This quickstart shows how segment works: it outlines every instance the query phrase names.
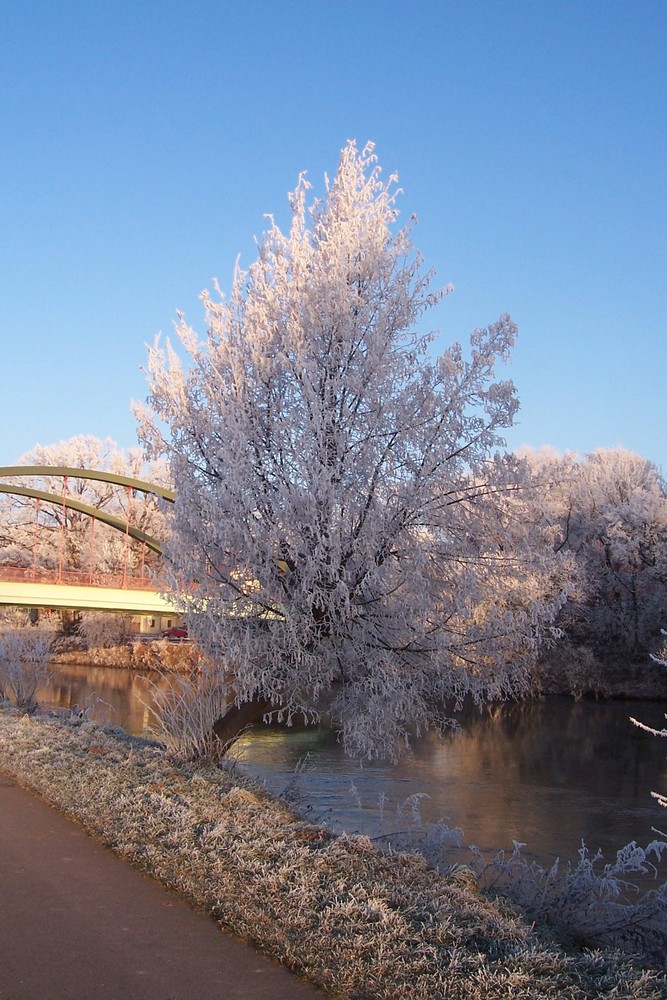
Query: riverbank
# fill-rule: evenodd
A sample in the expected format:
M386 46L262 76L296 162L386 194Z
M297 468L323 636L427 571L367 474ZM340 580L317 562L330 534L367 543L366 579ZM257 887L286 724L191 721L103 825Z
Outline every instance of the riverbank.
M129 669L141 671L151 670L161 672L189 674L200 667L201 655L196 645L190 642L175 642L164 639L156 639L145 642L139 640L110 647L82 648L75 642L58 640L50 660L53 664L94 666Z
M580 698L637 700L667 700L667 669L647 655L637 660L632 660L629 656L609 655L603 659L598 658L589 647L569 645L566 641L547 650L541 657L536 670L535 686L539 693L565 695Z
M647 657L640 662L633 663L626 658L609 658L603 662L595 657L587 648L565 645L552 648L542 656L536 670L532 696L555 694L579 698L590 698L636 700L667 700L667 669ZM187 674L200 669L201 655L195 643L170 641L157 639L149 642L134 641L107 648L83 649L67 640L59 640L52 658L52 663L67 665L91 665Z
M82 721L25 717L7 710L0 711L0 768L74 818L124 858L177 891L228 928L333 995L346 998L435 1000L439 997L493 1000L519 995L526 1000L555 997L570 1000L608 996L654 1000L667 994L667 978L654 972L638 970L613 953L567 954L528 926L510 906L481 896L469 871L439 877L418 855L382 854L364 837L332 837L326 829L306 823L230 769L171 764L156 745Z

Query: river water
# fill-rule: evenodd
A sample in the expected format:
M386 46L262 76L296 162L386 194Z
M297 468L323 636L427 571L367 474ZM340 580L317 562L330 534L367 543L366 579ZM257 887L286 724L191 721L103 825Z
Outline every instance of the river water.
M650 795L652 790L667 792L667 742L638 729L628 720L631 715L658 730L664 727L667 702L593 702L551 697L518 705L508 704L459 716L461 730L441 737L426 735L396 766L385 762L361 765L345 757L333 733L322 727L294 728L255 726L240 740L235 751L240 769L264 782L272 793L295 793L314 820L325 820L333 829L376 835L408 826L409 805L403 807L404 816L397 816L396 809L412 796L420 796L419 807L423 823L446 819L448 826L463 829L463 844L475 844L483 850L512 849L513 839L527 844L527 855L549 864L557 857L575 861L583 837L590 850L601 849L609 861L618 849L633 839L644 845L654 838L652 826L667 832L667 814ZM168 678L123 669L58 665L48 685L37 693L42 702L65 707L87 707L92 719L139 735L149 733L154 684L168 684Z

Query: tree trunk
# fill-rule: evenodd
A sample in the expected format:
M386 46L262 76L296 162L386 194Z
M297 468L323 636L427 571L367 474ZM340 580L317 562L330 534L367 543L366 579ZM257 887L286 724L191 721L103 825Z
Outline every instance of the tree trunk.
M232 746L250 725L260 720L273 707L271 701L264 699L257 699L241 704L240 706L232 705L225 714L214 723L213 730L216 737L225 744L226 749Z

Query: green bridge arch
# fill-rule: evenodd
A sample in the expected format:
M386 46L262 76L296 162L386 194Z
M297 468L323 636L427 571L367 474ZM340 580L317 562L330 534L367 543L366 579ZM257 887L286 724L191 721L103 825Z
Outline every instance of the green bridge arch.
M105 482L156 495L169 502L174 503L176 496L174 491L146 481L109 472L57 466L16 466L12 467L0 467L0 478L14 478L31 476L85 479ZM31 487L4 483L0 483L0 493L28 497L71 508L109 525L113 528L145 544L149 548L159 554L163 553L163 543L142 530L115 516L64 494L60 495Z

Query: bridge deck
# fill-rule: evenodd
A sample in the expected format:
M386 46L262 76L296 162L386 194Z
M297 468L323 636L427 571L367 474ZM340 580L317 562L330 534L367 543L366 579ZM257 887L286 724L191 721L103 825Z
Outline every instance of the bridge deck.
M0 570L0 604L29 607L40 607L111 611L156 615L178 613L173 604L158 592L160 581L137 578L128 578L82 573L47 571L20 570L3 566Z

